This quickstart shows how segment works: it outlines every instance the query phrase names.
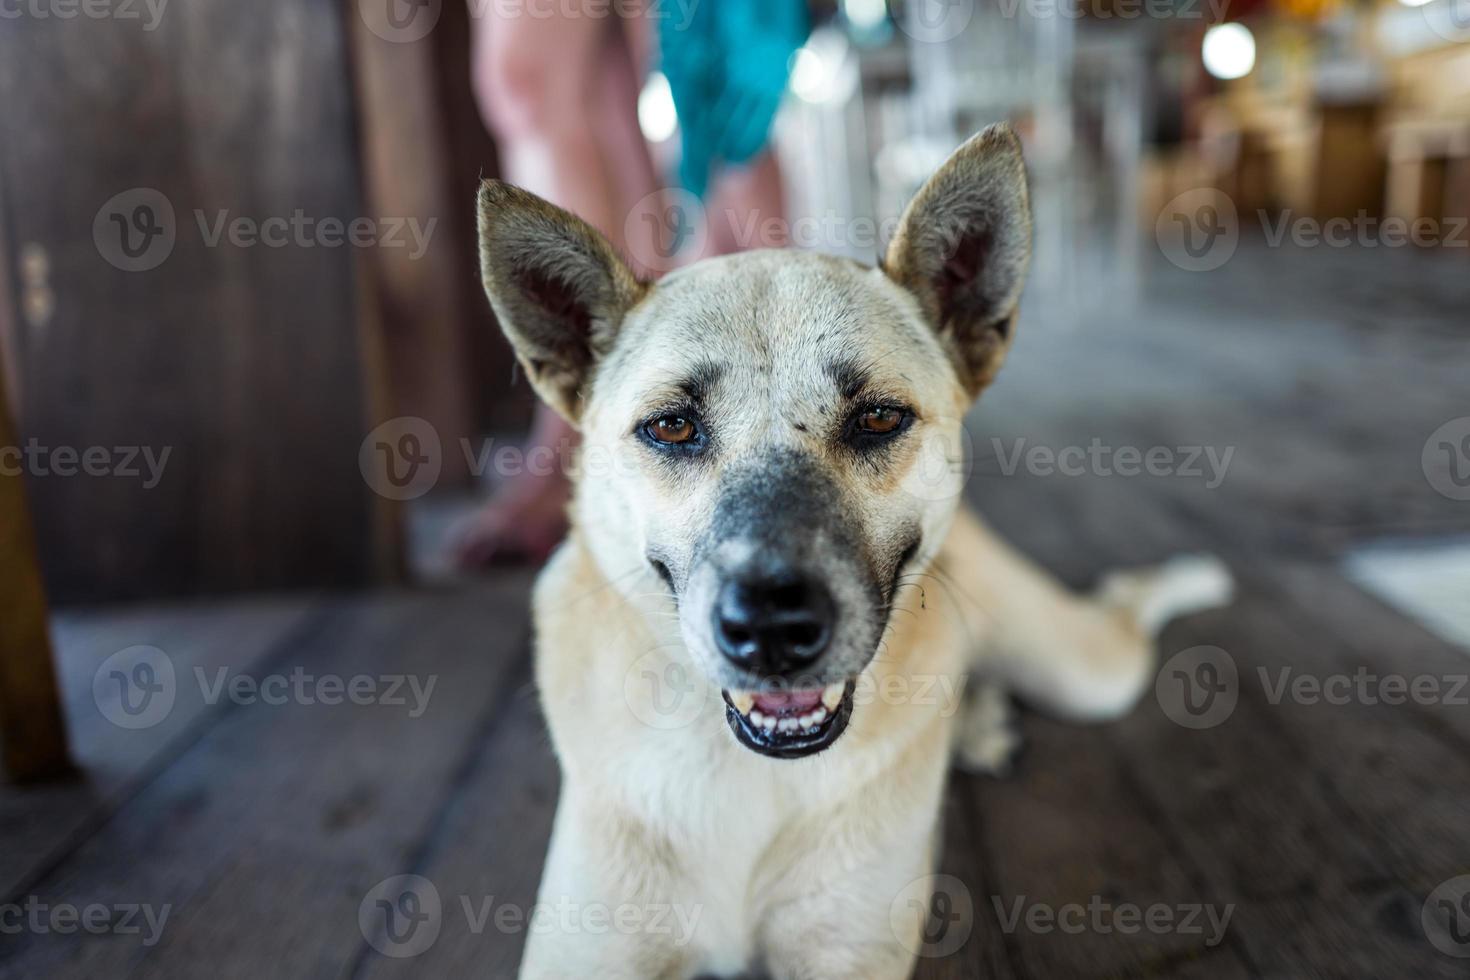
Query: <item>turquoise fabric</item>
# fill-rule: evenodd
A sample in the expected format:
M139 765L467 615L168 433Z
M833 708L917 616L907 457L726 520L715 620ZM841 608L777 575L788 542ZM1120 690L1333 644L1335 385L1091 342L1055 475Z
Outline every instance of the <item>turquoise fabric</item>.
M702 198L714 172L722 164L743 164L757 155L766 145L771 126L787 84L791 57L805 41L810 28L805 0L696 0L687 22L670 15L659 20L661 66L671 88L681 130L681 157L677 179L682 186Z

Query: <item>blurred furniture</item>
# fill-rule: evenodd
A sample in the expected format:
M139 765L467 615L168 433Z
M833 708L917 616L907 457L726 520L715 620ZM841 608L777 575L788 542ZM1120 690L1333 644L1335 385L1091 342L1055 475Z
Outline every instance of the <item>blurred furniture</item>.
M65 773L70 769L65 732L50 644L45 594L42 585L22 476L0 456L0 756L6 776L18 781L37 780ZM0 352L0 453L17 446L7 401L3 352Z
M1132 301L1138 282L1137 218L1141 162L1144 48L1141 39L1116 32L1080 30L1075 19L1025 5L961 4L940 0L913 0L891 6L897 28L885 46L861 48L832 27L816 32L808 42L793 77L794 97L784 110L778 133L793 217L818 219L833 230L822 249L873 262L902 207L961 141L991 123L1010 120L1023 140L1031 183L1035 231L1030 282L1047 284L1028 295L1027 316L1062 324L1084 322L1099 301Z
M1468 195L1470 191L1470 120L1422 120L1389 126L1386 133L1389 164L1386 193L1388 214L1412 223L1424 219L1432 221L1437 229L1446 218L1463 218L1470 214ZM1448 236L1453 229L1445 228L1443 233Z
M1389 163L1386 182L1387 214L1411 222L1427 219L1435 224L1437 237L1456 238L1456 223L1470 218L1470 44L1411 50L1391 63L1394 86L1393 111L1382 135ZM1463 247L1466 233L1461 229L1456 240Z
M1378 99L1324 101L1317 106L1320 124L1315 171L1316 176L1313 212L1319 221L1341 218L1353 219L1361 212L1373 217L1381 216L1383 206L1384 155L1377 137L1383 105Z

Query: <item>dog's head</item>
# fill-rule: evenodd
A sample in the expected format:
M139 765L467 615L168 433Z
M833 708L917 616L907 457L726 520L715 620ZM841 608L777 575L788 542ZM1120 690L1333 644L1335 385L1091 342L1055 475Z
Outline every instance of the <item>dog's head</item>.
M640 283L601 236L581 220L509 185L488 180L479 195L483 281L496 314L537 392L582 431L589 466L578 492L579 529L608 576L625 583L632 564L657 572L677 606L680 633L694 663L725 692L729 722L741 744L770 756L795 757L818 752L839 738L851 713L854 680L876 654L902 575L925 564L944 536L960 495L961 416L998 370L1011 339L1030 249L1029 204L1019 142L1007 126L984 130L958 149L909 204L880 269L807 252L757 251L700 262L652 284Z

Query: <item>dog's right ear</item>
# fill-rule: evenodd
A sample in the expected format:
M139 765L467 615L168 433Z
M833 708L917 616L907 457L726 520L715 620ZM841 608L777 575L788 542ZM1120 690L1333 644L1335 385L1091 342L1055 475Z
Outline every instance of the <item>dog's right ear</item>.
M597 360L609 350L624 315L643 295L648 287L637 279L606 239L586 222L528 192L497 180L484 180L477 195L482 282L498 320L537 392L545 401L574 424L580 415L585 385Z
M992 125L960 146L919 191L903 213L882 265L889 276L914 294L951 355L972 398L994 378L1009 348L1031 249L1031 222L1026 174L1019 140L1008 124Z

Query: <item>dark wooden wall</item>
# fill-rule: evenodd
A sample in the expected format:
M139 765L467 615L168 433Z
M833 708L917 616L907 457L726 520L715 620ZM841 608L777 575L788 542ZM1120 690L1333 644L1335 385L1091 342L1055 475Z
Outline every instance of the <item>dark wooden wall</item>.
M156 487L127 477L28 476L43 561L53 596L66 600L363 583L383 578L395 568L395 510L372 494L358 470L358 445L377 419L418 405L383 379L393 367L378 332L404 320L384 313L383 270L368 248L207 244L195 211L261 220L301 213L316 219L374 216L365 181L352 51L356 4L322 0L198 0L168 6L152 31L136 20L19 17L0 29L0 247L13 287L9 334L21 436L47 447L146 447L171 455ZM135 187L154 190L173 206L175 241L165 260L144 272L119 269L102 254L116 226L94 223L106 201ZM437 391L443 417L453 417L461 377L437 378L425 364L413 391ZM464 364L460 351L438 347L451 362ZM387 206L413 207L417 202L401 196ZM394 145L379 129L373 146ZM379 172L366 184L391 185Z

